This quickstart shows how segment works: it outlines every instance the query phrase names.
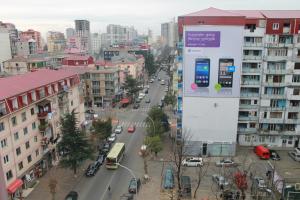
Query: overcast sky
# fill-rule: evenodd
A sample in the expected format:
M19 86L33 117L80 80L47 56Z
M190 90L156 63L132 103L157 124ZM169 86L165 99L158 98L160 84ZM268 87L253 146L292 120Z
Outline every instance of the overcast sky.
M160 24L171 20L175 17L193 12L210 7L214 7L222 9L300 9L300 0L79 0L0 0L0 21L14 23L19 30L25 30L32 28L41 32L45 36L46 32L50 30L60 31L65 32L66 27L74 27L74 19L88 19L91 23L91 32L105 32L105 28L107 24L111 24L132 25L137 28L139 33L147 33L148 28L152 29L155 35L160 34Z

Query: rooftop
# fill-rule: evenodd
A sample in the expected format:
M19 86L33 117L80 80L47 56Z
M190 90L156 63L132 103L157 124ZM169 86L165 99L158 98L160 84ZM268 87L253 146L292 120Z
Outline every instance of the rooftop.
M272 18L276 19L275 18L279 19L286 18L284 19L293 18L299 18L300 20L300 10L261 10L262 14L267 18Z
M63 59L68 60L87 60L91 57L89 56L76 55L73 55L69 56Z
M31 90L35 88L38 88L48 84L51 83L61 80L65 78L73 76L79 74L75 72L70 70L57 70L41 69L36 71L27 73L22 75L18 75L4 78L0 78L0 100L2 100L6 98L12 97L16 95L24 93Z
M183 16L196 16L213 17L243 17L243 15L229 11L225 10L218 9L213 7L209 7L209 8L195 12L185 15Z

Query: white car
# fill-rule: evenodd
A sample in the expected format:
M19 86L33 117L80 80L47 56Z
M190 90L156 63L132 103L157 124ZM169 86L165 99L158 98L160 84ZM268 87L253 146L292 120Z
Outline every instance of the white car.
M200 157L188 157L190 158L186 158L182 161L182 165L184 166L193 167L203 166L203 159Z
M121 125L118 125L115 130L114 132L117 134L120 134L121 133L123 129Z
M145 94L143 93L139 93L139 97L138 97L141 101L145 96Z
M265 189L267 187L265 182L263 178L259 177L255 177L255 179L254 177L255 183L259 189Z
M161 85L165 85L165 81L163 80L161 80Z
M113 142L116 140L116 134L114 132L113 135L112 133L108 139L108 141L112 143Z
M212 175L212 179L215 183L216 181L216 183L220 188L221 185L225 186L229 185L228 181L222 176L217 174L213 174L215 175Z

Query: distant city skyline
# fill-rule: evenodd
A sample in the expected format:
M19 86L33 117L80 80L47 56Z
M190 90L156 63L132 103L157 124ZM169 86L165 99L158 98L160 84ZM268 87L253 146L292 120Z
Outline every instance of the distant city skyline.
M47 31L59 31L65 33L66 28L75 28L74 19L85 19L90 21L91 27L91 32L106 32L106 26L109 24L116 24L128 26L133 26L138 30L139 34L147 34L148 29L153 30L154 35L160 35L160 27L161 23L167 22L177 18L178 16L193 12L210 7L225 9L292 9L290 10L300 9L300 5L298 0L288 0L284 1L284 6L282 0L253 0L248 2L237 0L190 0L186 1L178 0L153 0L145 2L136 0L130 0L126 1L120 0L109 1L97 0L92 0L76 2L69 0L59 0L43 1L29 0L25 1L21 0L9 0L1 3L0 10L0 21L14 23L18 30L24 31L30 29L40 31L44 39L46 35Z

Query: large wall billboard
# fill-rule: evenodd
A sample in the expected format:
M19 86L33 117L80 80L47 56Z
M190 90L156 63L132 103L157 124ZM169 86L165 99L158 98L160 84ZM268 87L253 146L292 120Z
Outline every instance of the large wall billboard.
M214 26L202 25L200 26L185 26L184 31L184 68L183 72L184 80L184 96L197 97L239 97L240 93L240 75L242 60L243 27L239 26Z

